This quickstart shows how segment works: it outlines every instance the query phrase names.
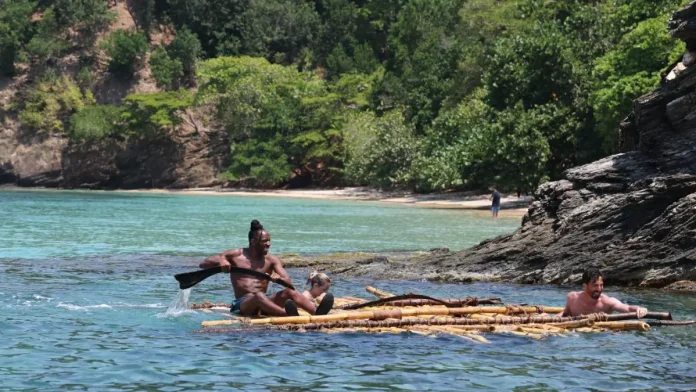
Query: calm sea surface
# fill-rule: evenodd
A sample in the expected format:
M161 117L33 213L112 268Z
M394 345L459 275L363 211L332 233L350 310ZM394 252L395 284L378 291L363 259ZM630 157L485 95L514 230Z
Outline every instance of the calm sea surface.
M200 322L212 316L199 312L171 310L180 295L173 274L195 269L201 257L244 244L250 219L259 219L272 234L274 253L318 253L347 251L419 250L437 247L466 248L483 239L512 231L519 225L519 219L492 220L485 214L395 206L372 203L288 199L136 194L102 192L0 191L0 390L121 390L132 391L237 390L696 390L696 327L655 328L645 333L586 334L537 340L503 335L489 335L490 344L478 344L450 336L390 335L299 333L266 331L241 334L198 334ZM443 297L498 296L511 303L536 303L561 306L569 288L499 284L453 285L403 281L334 278L335 295L371 298L362 288L368 284L396 293L417 292ZM677 319L696 319L696 297L608 288L607 292L627 302L642 304L655 311L671 311ZM225 276L215 276L192 289L188 302L230 301L232 294ZM290 270L294 282L303 282L308 270Z

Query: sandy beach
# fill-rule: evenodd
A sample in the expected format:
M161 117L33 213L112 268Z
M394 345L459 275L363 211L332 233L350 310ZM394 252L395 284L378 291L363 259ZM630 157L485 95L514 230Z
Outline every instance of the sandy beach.
M149 190L125 190L121 192L156 193L253 197L280 197L337 200L363 201L400 204L431 208L446 208L482 211L489 211L491 203L488 199L488 195L477 194L472 192L456 192L425 194L421 194L405 191L382 191L366 187L348 187L339 189L258 190L248 189L204 188L196 188L180 190L155 189ZM503 194L501 201L501 215L522 217L533 200L532 196L523 196L519 198L514 194Z

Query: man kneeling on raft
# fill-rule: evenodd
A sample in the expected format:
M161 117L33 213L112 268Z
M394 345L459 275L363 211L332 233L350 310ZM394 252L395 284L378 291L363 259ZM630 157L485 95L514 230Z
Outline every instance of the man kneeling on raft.
M326 314L331 310L334 300L333 295L328 292L318 306L298 292L287 288L270 296L266 296L269 280L254 276L241 273L231 273L231 282L236 298L231 308L232 313L247 316L256 315L259 310L265 314L273 316L298 316L298 306L313 315L321 315ZM231 266L249 269L270 275L275 272L285 282L290 283L290 278L277 257L269 254L269 249L271 245L271 236L257 220L252 220L248 236L249 244L247 248L227 250L219 255L208 257L199 264L202 269L221 267L222 271L230 274Z
M610 313L614 312L625 313L637 313L639 318L644 317L648 312L647 308L624 304L617 299L603 294L603 277L600 271L595 268L584 271L582 278L582 283L583 291L574 292L568 293L566 304L564 310L559 316L575 316L586 315L594 313Z

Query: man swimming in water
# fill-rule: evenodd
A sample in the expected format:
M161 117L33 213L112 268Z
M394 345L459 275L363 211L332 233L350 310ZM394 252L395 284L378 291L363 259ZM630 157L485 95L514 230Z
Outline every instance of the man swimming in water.
M646 308L630 305L623 304L617 299L603 294L603 277L600 271L595 268L584 271L582 278L582 283L583 291L573 292L568 294L564 311L559 316L576 316L602 312L608 314L613 312L626 313L636 312L639 318L645 316L648 312Z
M311 301L296 291L287 288L270 296L266 295L269 280L254 276L240 273L231 273L230 277L235 296L235 300L231 308L232 313L248 316L257 314L259 310L267 315L276 316L298 316L297 305L312 315L328 314L333 305L333 295L327 294L319 306L315 306ZM275 256L268 254L271 243L271 236L257 220L252 220L248 236L249 244L247 248L227 250L219 255L208 257L199 264L202 269L221 267L222 271L230 274L231 266L249 269L270 275L275 272L285 282L290 283L290 278L279 259Z

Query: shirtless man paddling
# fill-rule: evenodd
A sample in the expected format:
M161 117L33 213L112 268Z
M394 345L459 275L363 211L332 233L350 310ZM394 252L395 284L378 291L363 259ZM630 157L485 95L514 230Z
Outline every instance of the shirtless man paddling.
M267 315L276 316L292 316L297 315L297 305L311 314L327 314L333 305L333 296L326 296L318 307L298 292L287 288L270 296L266 295L269 281L258 277L239 273L230 273L231 283L236 297L230 312L246 316L255 315L260 310ZM219 255L209 257L200 263L200 268L205 269L220 266L223 272L229 273L232 266L250 269L270 275L275 272L286 282L290 283L290 278L277 257L269 254L269 249L271 245L271 236L257 220L252 220L248 236L249 240L248 248L227 250Z
M603 294L603 276L599 270L594 268L584 271L582 278L582 283L583 291L574 292L568 293L565 309L559 316L577 316L603 312L609 314L613 312L626 313L637 313L639 318L644 317L648 312L646 308L624 304L617 299Z

